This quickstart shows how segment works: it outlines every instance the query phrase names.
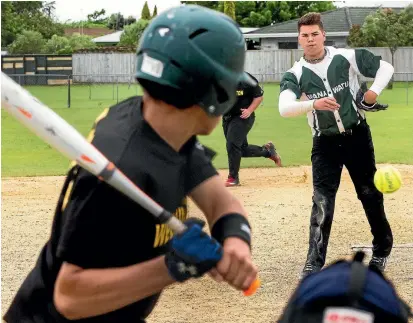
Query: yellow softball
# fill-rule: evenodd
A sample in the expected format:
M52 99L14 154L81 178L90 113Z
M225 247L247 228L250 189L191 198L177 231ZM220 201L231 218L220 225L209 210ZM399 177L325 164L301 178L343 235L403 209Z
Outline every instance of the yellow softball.
M400 172L396 168L392 166L384 166L377 170L374 177L374 183L377 189L381 192L386 194L388 193L392 193L396 191L400 188L402 184L402 180Z

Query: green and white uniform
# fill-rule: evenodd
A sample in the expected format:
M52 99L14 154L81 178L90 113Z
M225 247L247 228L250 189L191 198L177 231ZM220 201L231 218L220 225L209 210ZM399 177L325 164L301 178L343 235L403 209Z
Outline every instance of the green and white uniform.
M342 133L358 124L362 120L366 118L364 112L356 107L355 100L359 87L358 76L362 75L369 78L376 78L376 77L381 66L386 69L388 63L381 61L381 57L377 56L365 49L337 49L333 47L325 47L327 51L326 57L320 62L316 64L312 64L307 62L302 58L290 69L285 73L281 81L280 88L281 95L286 89L291 91L295 94L296 99L309 100L302 108L299 114L306 112L311 129L314 136L327 135L331 135ZM314 110L312 104L315 100L324 97L334 97L340 106L339 110L334 112ZM379 95L388 80L386 70L385 83L379 79L374 83L370 89ZM287 117L289 113L285 113Z
M306 262L303 269L303 275L321 270L325 263L328 243L332 225L337 191L339 187L342 171L345 166L354 184L358 199L361 201L373 235L373 256L383 263L391 251L393 242L392 232L384 210L383 196L374 185L374 176L376 170L373 142L369 126L366 121L364 112L356 107L355 100L359 87L358 76L362 75L375 80L369 89L379 95L391 78L394 68L378 56L364 49L338 49L326 46L327 52L322 61L314 64L308 63L302 57L283 77L280 86L279 111L284 118L306 114L313 134L313 143L311 153L313 192L313 205L311 209L309 245ZM333 97L341 107L333 112L314 109L314 101L325 97Z

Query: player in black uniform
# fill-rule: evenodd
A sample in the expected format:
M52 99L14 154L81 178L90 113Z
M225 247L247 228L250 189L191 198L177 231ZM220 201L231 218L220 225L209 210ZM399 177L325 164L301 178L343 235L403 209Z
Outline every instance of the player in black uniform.
M262 146L250 145L247 140L247 135L254 125L255 119L255 111L263 100L263 90L255 77L248 73L249 76L255 80L256 84L254 85L242 81L237 88L237 100L234 106L223 117L223 128L226 141L226 147L228 156L229 172L228 178L226 182L227 187L239 185L239 170L242 157L264 157L273 160L278 166L282 165L280 156L277 153L274 145L271 141Z
M216 281L224 281L238 290L244 290L256 279L257 269L251 259L251 230L244 207L225 187L195 135L209 135L220 121L222 114L234 104L236 87L241 80L250 80L243 70L245 56L242 32L231 19L220 13L201 7L188 5L171 9L156 17L145 30L138 48L137 79L144 90L144 95L130 98L106 110L97 120L89 137L90 141L137 185L157 202L182 220L186 218L186 207L182 203L189 195L206 216L212 237L201 231L204 224L199 220L191 219L185 220L189 230L175 237L165 225L160 225L151 214L125 196L80 167L75 165L68 174L57 206L50 238L43 248L36 264L23 283L4 317L7 323L40 323L59 322L116 323L143 322L153 309L162 290L171 284L202 276L208 272Z

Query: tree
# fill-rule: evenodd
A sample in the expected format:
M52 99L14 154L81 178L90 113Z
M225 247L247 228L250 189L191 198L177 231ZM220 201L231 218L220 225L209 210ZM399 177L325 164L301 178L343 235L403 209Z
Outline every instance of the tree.
M300 17L309 12L324 12L330 10L332 10L336 8L332 2L328 1L294 1L292 2L288 2L288 3L290 7L291 18L289 19L295 19Z
M12 17L13 17L13 6L11 2L6 1L2 1L1 4L1 46L3 47L13 42L17 33L18 26Z
M350 30L349 33L349 35L347 39L347 42L350 46L355 47L361 47L365 46L366 42L366 39L365 39L360 25L353 25Z
M14 11L15 14L19 15L25 13L34 13L39 11L42 9L43 5L42 1L11 1Z
M120 41L117 46L137 46L139 40L148 24L149 24L149 20L139 19L138 21L132 24L125 27L124 31L121 36Z
M97 47L96 43L92 42L92 37L87 35L81 35L78 33L74 33L69 39L69 44L71 47L73 51L75 51L81 49L91 49Z
M146 20L150 20L151 18L151 16L150 11L146 0L145 3L142 9L141 15L141 19Z
M234 1L225 1L224 4L224 13L234 20L234 21L236 20L235 9L235 5Z
M329 10L335 9L335 7L331 1L234 1L235 5L236 21L241 27L262 27L281 22L286 21L300 17L306 13L313 11L314 12L323 12ZM219 11L223 13L226 1L180 1L184 4L195 4Z
M95 23L104 23L106 20L105 16L106 12L105 9L100 9L102 10L98 11L97 10L92 13L87 15L88 21Z
M109 17L108 21L107 26L109 29L117 30L121 30L124 26L125 22L124 16L120 13L116 13L118 14L113 14Z
M157 11L157 7L155 4L154 10L152 16L152 18L156 17L158 13Z
M221 10L218 10L218 7L222 1L181 1L182 4L193 4L205 7L213 10L217 10L223 12L223 6Z
M8 46L8 52L12 54L41 54L46 42L41 33L36 31L24 30L18 35L15 41Z
M50 1L48 2L44 2L42 9L43 13L44 13L50 18L52 18L54 15L56 1Z
M137 21L136 18L135 18L132 16L127 16L129 17L125 19L125 23L124 24L125 26L128 25L135 23Z
M52 38L47 41L43 48L42 52L46 54L72 54L73 50L67 37L61 36L53 35Z
M413 5L409 5L408 7L398 13L390 9L380 9L366 17L365 21L361 27L355 26L351 29L350 34L347 40L348 44L353 47L388 47L391 53L392 59L392 65L394 65L394 56L399 46L413 46ZM393 78L389 83L389 88L392 88L393 84Z
M61 35L65 33L62 25L56 22L46 14L47 10L42 10L43 6L42 2L36 1L1 1L1 40L2 46L6 46L12 43L23 30L39 31L45 39L50 39L54 34ZM48 5L50 10L52 3L49 2L44 5Z

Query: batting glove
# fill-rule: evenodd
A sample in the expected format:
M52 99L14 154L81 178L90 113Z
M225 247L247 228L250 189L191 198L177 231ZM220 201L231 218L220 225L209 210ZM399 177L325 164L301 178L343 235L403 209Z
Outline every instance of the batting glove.
M373 104L367 104L364 100L364 95L366 91L367 93L367 87L366 82L362 82L360 86L360 88L356 96L356 98L355 102L357 107L362 110L370 112L375 112L383 110L385 110L389 107L385 104L381 104L377 102Z
M165 257L165 262L170 275L177 281L182 282L192 278L197 278L202 276L216 266L217 263L221 260L223 253L221 245L213 238L201 230L206 225L204 221L197 219L189 219L183 223L189 228L184 232L173 237L169 243L170 250Z

